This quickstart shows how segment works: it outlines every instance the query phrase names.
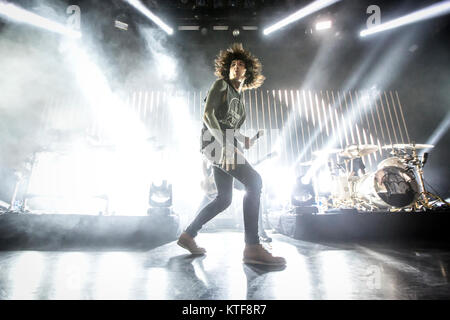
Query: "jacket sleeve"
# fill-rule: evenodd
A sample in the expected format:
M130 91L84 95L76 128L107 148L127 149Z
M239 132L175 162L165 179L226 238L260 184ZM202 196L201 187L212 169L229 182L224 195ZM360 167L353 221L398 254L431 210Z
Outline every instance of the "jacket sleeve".
M225 94L226 94L226 83L222 80L216 80L210 89L207 97L206 102L205 109L203 117L203 121L217 142L222 146L224 142L224 137L218 121L215 114L217 109L221 104Z

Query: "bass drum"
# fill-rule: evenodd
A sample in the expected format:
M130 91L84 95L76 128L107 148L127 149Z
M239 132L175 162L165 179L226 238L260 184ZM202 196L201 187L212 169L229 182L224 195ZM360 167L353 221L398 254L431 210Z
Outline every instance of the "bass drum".
M402 169L407 170L408 168L404 160L400 158L396 157L390 157L380 162L378 166L378 170L382 169L386 167L397 167Z
M381 168L375 172L364 176L356 183L355 191L357 197L377 206L379 208L402 208L411 205L416 201L419 194L419 189L414 174L405 169L398 166L387 166Z

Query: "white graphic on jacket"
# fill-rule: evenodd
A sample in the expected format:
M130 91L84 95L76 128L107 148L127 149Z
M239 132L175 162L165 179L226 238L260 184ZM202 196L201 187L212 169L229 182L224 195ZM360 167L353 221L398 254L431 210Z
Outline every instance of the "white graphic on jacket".
M236 127L240 120L242 116L242 105L239 99L235 97L233 97L229 103L228 110L226 115L224 119L219 120L220 122L229 128L236 128Z

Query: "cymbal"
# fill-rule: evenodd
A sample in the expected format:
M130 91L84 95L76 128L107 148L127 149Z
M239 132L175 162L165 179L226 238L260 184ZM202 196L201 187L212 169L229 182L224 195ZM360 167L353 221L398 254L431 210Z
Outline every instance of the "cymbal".
M329 149L325 149L314 151L312 154L316 156L320 156L334 154L339 153L343 151L342 149L331 148Z
M382 147L382 149L425 149L434 148L434 145L428 144L396 144L392 145L387 145Z
M368 145L351 145L346 147L344 151L340 153L340 156L343 157L351 158L352 159L362 157L373 153L377 151L378 150L378 146L374 145L366 144Z

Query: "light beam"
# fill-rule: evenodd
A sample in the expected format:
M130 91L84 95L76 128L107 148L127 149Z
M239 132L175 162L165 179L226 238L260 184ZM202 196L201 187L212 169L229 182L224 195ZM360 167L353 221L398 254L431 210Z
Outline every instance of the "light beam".
M141 1L137 0L125 0L132 6L143 14L150 19L155 23L168 34L171 35L173 34L173 29L166 24L157 16L144 6Z
M264 35L267 35L287 25L303 18L311 14L331 5L341 0L317 0L303 8L285 18L271 26L263 30Z
M0 15L2 15L9 19L20 23L24 23L28 24L57 33L75 38L81 38L81 33L77 31L71 29L66 26L38 15L7 2L0 1Z
M396 28L413 23L424 20L444 15L450 12L450 1L446 0L414 12L401 17L379 25L362 31L360 32L360 36L363 37L377 33Z

